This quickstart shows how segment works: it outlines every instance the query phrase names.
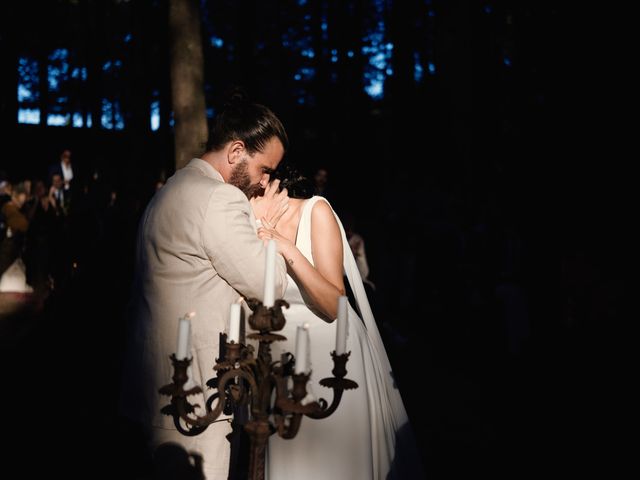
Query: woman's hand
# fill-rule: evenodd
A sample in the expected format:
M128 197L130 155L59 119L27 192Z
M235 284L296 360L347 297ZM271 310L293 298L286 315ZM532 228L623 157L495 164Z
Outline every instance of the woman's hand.
M263 218L261 220L262 226L258 228L257 235L266 244L270 239L274 239L276 241L278 252L288 259L291 254L292 250L296 248L295 244L278 232L272 224L267 219Z
M282 189L279 193L278 188L280 183L280 179L275 179L267 185L263 196L250 198L250 201L255 217L262 221L266 220L271 228L275 228L282 215L287 211L289 198L286 189Z

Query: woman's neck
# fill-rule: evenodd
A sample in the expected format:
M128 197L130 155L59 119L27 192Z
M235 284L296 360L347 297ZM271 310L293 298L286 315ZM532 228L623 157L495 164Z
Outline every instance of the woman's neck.
M295 243L298 226L301 218L302 208L306 200L304 199L299 199L289 198L289 208L282 216L277 225L277 230L294 243Z

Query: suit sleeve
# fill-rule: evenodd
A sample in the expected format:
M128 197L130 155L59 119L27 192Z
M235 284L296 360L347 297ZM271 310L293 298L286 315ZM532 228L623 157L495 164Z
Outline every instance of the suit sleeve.
M266 254L266 248L258 237L251 221L251 207L245 195L238 189L230 185L222 185L213 192L209 200L205 217L202 244L217 273L231 286L247 298L256 298L262 301L264 296L264 277ZM286 287L286 263L279 254L276 259L276 273L275 278L276 298L282 298Z

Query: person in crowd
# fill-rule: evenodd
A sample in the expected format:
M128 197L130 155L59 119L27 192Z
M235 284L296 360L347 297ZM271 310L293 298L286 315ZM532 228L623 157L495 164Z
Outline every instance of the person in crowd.
M374 283L368 278L370 271L366 253L364 237L356 231L356 221L354 215L347 211L343 216L344 222L344 227L348 242L357 264L359 272L366 289L369 296L374 292L376 288Z
M5 204L11 200L12 185L5 177L4 172L0 172L0 240L5 239L7 229L6 220L2 214L2 208Z
M313 177L314 189L314 195L322 196L328 200L333 201L334 194L329 181L329 170L325 167L320 167L315 170Z
M69 213L70 202L71 198L69 189L65 188L65 183L60 173L54 173L51 178L51 185L49 193L50 197L55 203L57 211L66 217Z
M59 161L50 166L49 171L49 178L52 182L54 174L60 175L64 185L64 189L70 192L73 179L74 181L74 172L71 159L72 153L70 149L64 149L60 155Z
M25 257L25 262L27 266L27 276L35 291L46 293L53 287L52 280L52 250L59 220L55 199L49 194L45 183L41 180L37 180L34 184L34 193L35 205L28 230Z
M32 287L26 282L26 269L21 257L24 246L25 237L29 226L28 220L21 210L27 198L27 193L23 183L19 183L12 190L11 199L2 206L1 212L6 224L6 233L0 245L0 292L17 292L28 293L33 291Z

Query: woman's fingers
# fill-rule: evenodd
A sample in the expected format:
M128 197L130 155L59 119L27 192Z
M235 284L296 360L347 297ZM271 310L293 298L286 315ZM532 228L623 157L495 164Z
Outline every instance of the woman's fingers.
M272 190L273 182L270 182L266 185L263 196L266 197L270 194Z
M276 195L277 194L280 181L279 179L274 179L273 181L268 183L266 189L265 187L265 191L264 196L268 198L268 197L272 197Z
M280 219L289 207L288 203L289 199L286 189L282 189L284 190L275 195L272 200L272 205L266 213L265 218L262 219L268 218L268 222L270 226L274 229Z
M288 190L285 188L284 187L281 191L276 194L277 198L279 199L283 199L286 197L288 201ZM279 183L279 180L278 181Z
M273 227L274 229L280 219L288 209L290 204L286 203L279 208L280 209L276 213L271 220L272 229Z
M273 234L271 230L266 228L260 227L257 232L259 238L263 239L267 238L268 239L273 238Z

